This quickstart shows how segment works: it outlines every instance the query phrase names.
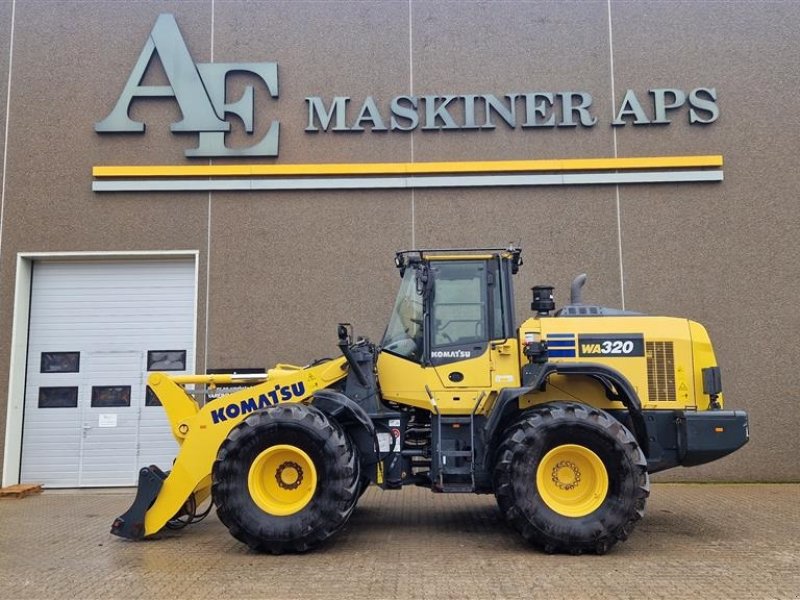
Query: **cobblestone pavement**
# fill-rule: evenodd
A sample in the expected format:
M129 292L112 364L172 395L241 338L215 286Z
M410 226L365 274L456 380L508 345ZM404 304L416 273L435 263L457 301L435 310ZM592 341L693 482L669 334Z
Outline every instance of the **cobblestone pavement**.
M127 542L107 533L113 518L126 510L133 496L132 491L50 491L20 500L0 498L0 598L194 598L278 598L461 599L465 598L590 599L657 598L682 599L800 598L800 485L736 485L654 484L646 516L629 541L604 556L548 556L526 546L501 520L492 496L436 495L420 488L391 492L369 489L346 528L321 550L303 555L272 556L253 554L231 537L213 513L205 521L180 532L170 532L153 541Z

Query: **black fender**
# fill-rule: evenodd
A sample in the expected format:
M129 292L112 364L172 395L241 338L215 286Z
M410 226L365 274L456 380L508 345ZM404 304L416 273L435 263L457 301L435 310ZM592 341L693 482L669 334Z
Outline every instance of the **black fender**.
M612 400L621 402L626 408L630 417L632 432L646 457L649 456L649 443L646 426L639 398L629 380L621 373L612 367L590 363L549 363L526 365L523 369L523 387L505 388L500 391L485 426L484 437L487 441L487 449L491 452L496 446L497 439L517 409L516 401L523 395L540 388L551 374L589 376L600 382L605 388L607 397Z
M311 400L311 404L329 417L337 421L349 436L358 451L362 467L375 464L379 459L377 439L374 424L362 407L344 394L328 389L324 389L315 392Z
M491 488L491 474L495 459L495 452L500 443L502 434L512 420L514 415L519 413L517 402L520 397L534 390L535 386L526 386L524 387L504 388L499 392L483 430L484 449L480 461L476 466L477 471L484 474L484 484Z

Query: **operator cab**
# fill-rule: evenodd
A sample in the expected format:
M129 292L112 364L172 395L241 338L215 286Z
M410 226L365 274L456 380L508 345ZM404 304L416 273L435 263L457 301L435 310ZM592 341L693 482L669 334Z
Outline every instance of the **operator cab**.
M427 250L398 252L396 261L402 280L376 363L376 372L383 404L398 411L393 420L399 427L405 462L386 458L386 486L400 485L411 480L440 492L487 490L492 487L489 479L476 477L475 461L482 448L476 434L486 420L480 408L495 387L519 385L520 361L514 325L512 279L521 262L519 249Z
M426 250L397 252L395 262L403 278L381 346L383 351L422 365L441 365L479 356L484 354L490 341L514 337L513 296L511 278L522 262L519 248L503 249L451 250Z

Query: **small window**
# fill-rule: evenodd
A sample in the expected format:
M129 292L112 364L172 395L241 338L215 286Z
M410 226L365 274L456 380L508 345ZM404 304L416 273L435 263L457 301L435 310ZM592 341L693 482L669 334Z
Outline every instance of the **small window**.
M131 405L131 386L93 386L92 390L91 407L126 407Z
M152 389L148 386L146 390L145 406L160 406L162 405L160 401Z
M417 362L421 360L423 349L423 295L417 291L417 269L408 268L405 272L382 343L382 348L392 354Z
M78 387L39 387L38 408L73 408L77 407L78 401Z
M493 329L491 339L497 340L505 337L504 330L503 299L504 292L499 269L494 274L494 284L490 286L490 291L492 299L493 311Z
M41 352L40 373L75 373L79 372L80 360L80 352Z
M155 350L153 351L148 351L147 366L147 371L181 371L186 370L186 350Z

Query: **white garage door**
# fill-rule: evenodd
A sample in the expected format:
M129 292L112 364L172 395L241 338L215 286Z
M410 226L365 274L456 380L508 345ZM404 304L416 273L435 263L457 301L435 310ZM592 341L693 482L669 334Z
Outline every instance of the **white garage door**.
M195 272L194 259L77 262L38 261L33 264L22 452L21 480L59 487L135 485L139 467L155 464L167 471L175 457L177 446L171 434L164 410L146 391L147 370L189 372L194 370Z

